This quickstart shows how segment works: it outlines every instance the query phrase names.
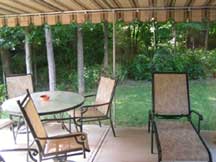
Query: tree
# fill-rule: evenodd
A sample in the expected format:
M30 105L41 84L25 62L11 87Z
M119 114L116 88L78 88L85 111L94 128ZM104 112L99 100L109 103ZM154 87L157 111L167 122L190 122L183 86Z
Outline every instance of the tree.
M2 63L3 72L7 75L7 74L11 74L10 62L10 58L8 49L0 48L0 51Z
M80 94L84 94L85 90L84 74L84 62L83 47L83 41L82 28L79 24L77 27L77 52L78 66L77 64L78 72L78 91Z
M32 67L31 51L30 40L29 36L30 38L30 36L27 30L25 32L25 54L26 68L26 73L29 74L33 74Z
M55 62L53 49L52 38L51 28L47 25L45 27L45 37L46 41L47 55L48 65L49 81L49 89L50 91L54 91L56 88L56 73Z
M10 58L11 60L10 52L8 51L15 51L17 46L20 44L21 44L21 40L23 40L23 32L20 27L10 28L6 26L5 26L0 29L0 47L1 59L2 63L3 71L5 74L9 74L12 73L11 68L11 63Z

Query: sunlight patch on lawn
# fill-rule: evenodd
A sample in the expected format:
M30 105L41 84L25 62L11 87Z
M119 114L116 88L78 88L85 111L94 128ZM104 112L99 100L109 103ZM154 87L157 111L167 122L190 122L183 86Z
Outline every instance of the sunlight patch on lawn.
M212 101L216 101L216 97L208 97L208 99Z

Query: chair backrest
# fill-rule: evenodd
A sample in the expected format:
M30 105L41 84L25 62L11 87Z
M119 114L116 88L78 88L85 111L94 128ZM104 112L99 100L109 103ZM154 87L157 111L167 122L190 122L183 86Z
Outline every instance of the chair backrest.
M96 96L96 100L95 102L96 104L100 104L109 102L111 103L114 95L117 82L116 80L109 78L105 77L101 77L100 80ZM111 104L108 105L105 105L100 107L98 110L102 112L102 113L106 115L108 111L111 106Z
M153 110L154 114L172 116L174 116L189 115L190 111L189 98L189 94L188 77L186 73L154 73L153 76L153 93Z
M31 97L29 92L28 90L27 94L23 100L24 101L17 101L23 115L23 116L27 123L32 134L34 138L40 137L45 138L47 137L47 134L45 128L43 126L38 113ZM38 140L40 141L36 141L40 149L44 149L46 142L46 140Z
M33 92L34 91L33 86L32 75L30 74L26 74L28 75L15 75L7 76L5 77L7 90L7 97L10 98L17 97L21 95L24 95L26 93L26 89L27 89L31 92Z

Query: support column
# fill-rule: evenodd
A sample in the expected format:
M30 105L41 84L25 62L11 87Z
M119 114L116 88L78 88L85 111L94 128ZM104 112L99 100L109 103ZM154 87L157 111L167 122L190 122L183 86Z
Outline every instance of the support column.
M115 11L113 11L113 75L112 73L114 79L116 76L116 20ZM113 124L115 128L116 125L116 110L115 112L116 106L116 100L114 96L113 110L112 114L113 120Z
M79 24L77 27L77 56L78 62L77 60L78 64L77 66L78 74L78 90L79 94L80 94L84 95L85 89L84 73L84 61L83 46L83 41L82 28Z
M32 67L31 51L29 36L29 34L27 30L25 32L25 55L26 69L26 74L33 74Z
M47 55L48 65L49 81L49 89L50 91L54 91L56 88L56 73L55 62L53 49L52 40L52 36L51 29L47 24L45 27L45 37L46 41Z

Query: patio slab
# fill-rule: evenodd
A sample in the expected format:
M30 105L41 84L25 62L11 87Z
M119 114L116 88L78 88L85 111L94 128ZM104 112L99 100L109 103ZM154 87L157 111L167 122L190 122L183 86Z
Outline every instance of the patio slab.
M92 157L94 157L97 151L99 150L97 150L101 144L101 143L105 137L105 136L108 132L108 127L104 125L101 129L98 125L89 125L84 127L84 132L88 133L88 138L89 144L91 151L86 153L86 159L84 159L82 155L78 156L73 156L68 158L69 161L78 162L86 162L91 161ZM0 131L0 148L26 148L26 134L19 134L17 140L17 145L14 145L13 141L12 132L9 131L9 129L4 129ZM6 161L7 162L26 162L26 152L9 152L5 153L1 153ZM61 124L57 123L48 123L50 124L46 124L46 129L49 135L49 136L67 133L65 130L61 129ZM54 160L46 160L46 162L51 162Z
M70 157L69 160L75 162L158 162L157 154L150 154L150 135L147 131L146 127L139 128L129 127L120 128L120 127L116 128L117 137L113 137L112 131L106 126L102 126L101 128L97 125L84 125L84 131L88 133L89 142L91 150L91 152L87 154L87 158L83 160L83 156ZM216 131L202 131L201 133L211 151L214 160L212 161L216 162ZM26 152L14 152L12 153L5 153L3 154L7 162L16 162L14 161L25 162L26 160ZM0 131L0 140L1 138L0 144L2 147L2 143L6 146L14 146L11 140L12 136L11 132L7 129ZM47 127L49 134L57 135L58 134L64 132L64 130L61 132L56 131L58 127L58 131L61 126L58 124L48 124ZM18 138L18 143L17 147L24 146L26 145L26 135L20 135ZM51 162L53 160L47 160L47 162Z
M155 151L155 154L151 154L150 150L151 146L150 139L150 133L147 132L147 128L146 127L142 128L134 128L129 127L125 128L120 128L116 129L117 136L115 139L112 135L112 133L110 130L102 145L99 152L97 154L92 162L111 162L109 161L116 162L158 162L158 156L156 153L157 151L155 146L154 149L155 147L154 153ZM216 131L202 131L201 134L210 149L213 158L213 162L216 162Z

